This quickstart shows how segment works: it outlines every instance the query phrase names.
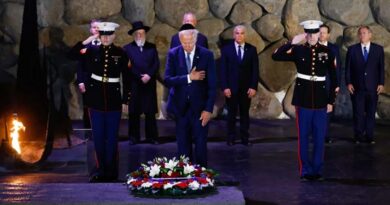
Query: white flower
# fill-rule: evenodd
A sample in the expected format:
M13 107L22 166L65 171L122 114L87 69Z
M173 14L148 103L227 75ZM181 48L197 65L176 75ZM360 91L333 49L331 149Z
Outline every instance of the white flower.
M170 169L168 170L173 170L173 169L178 163L178 162L173 160L169 160L169 162L167 163L165 163L165 168Z
M136 179L131 177L131 178L128 179L127 184L129 184L134 181L136 181Z
M200 186L200 184L196 181L192 181L194 182L189 183L189 188L191 188L193 190L198 190Z
M188 174L192 173L195 169L194 166L190 165L188 165L188 164L184 166L184 174Z
M141 187L146 188L148 188L152 186L152 183L148 182L146 182L142 184Z
M209 179L211 178L206 178L207 181L210 186L214 186L214 180Z
M153 177L159 174L160 172L160 168L161 166L156 164L152 166L149 174L150 177Z
M173 184L169 183L168 183L164 185L163 188L165 190L173 187Z

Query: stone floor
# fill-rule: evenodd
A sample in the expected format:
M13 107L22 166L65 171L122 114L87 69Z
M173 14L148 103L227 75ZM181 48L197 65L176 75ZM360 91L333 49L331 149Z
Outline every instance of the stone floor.
M331 124L331 135L336 141L332 144L326 145L324 174L326 180L322 182L301 182L298 175L297 152L297 140L294 121L290 120L256 120L251 123L251 141L255 144L249 148L239 144L229 148L223 140L224 133L224 122L216 120L211 123L208 147L209 167L217 170L220 174L218 181L219 185L235 186L243 192L246 204L388 204L390 199L390 134L390 121L378 121L376 129L376 145L362 144L358 145L352 144L352 129L350 121L339 121ZM0 202L18 202L18 190L11 187L21 184L25 186L43 187L55 183L83 184L88 182L88 172L93 164L93 150L92 141L66 149L56 149L42 165L22 169L6 170L0 166ZM119 144L120 156L120 177L123 181L125 174L135 169L142 162L150 160L156 156L164 156L171 157L176 155L176 145L174 139L174 123L170 121L158 121L161 145L140 144L129 146L125 136L127 131L126 122L122 122L121 131L121 140ZM85 131L79 130L81 122L74 122L74 136L84 138ZM73 196L82 198L87 196L91 189L86 189ZM51 202L43 198L41 202ZM117 187L121 187L122 183L117 183ZM84 187L90 187L86 183Z

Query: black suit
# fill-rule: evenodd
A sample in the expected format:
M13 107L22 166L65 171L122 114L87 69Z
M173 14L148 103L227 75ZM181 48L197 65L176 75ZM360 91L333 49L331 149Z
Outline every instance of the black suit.
M233 142L235 137L235 129L237 109L238 107L240 111L240 129L241 137L244 143L248 143L249 132L248 134L249 126L249 110L251 101L247 93L249 88L257 90L259 74L259 66L257 52L255 47L248 43L245 43L243 55L241 61L238 56L236 46L234 42L232 42L221 48L221 67L220 71L221 75L221 90L230 89L231 93L231 97L226 99L228 114L228 119L227 123L228 131L228 142Z
M355 90L351 97L353 105L354 127L355 136L358 140L365 134L368 140L372 140L374 131L375 119L375 114L378 100L377 87L380 85L384 85L384 51L383 47L375 43L371 43L368 52L368 58L365 62L363 55L362 45L360 43L352 45L348 48L346 60L346 84L352 84Z

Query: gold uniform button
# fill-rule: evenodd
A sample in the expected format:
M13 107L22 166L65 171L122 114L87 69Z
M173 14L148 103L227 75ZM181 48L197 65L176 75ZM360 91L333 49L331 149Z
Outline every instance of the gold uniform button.
M313 61L312 65L314 66L315 64Z
M104 77L108 76L106 75L108 74L104 74Z
M104 67L108 67L107 63L106 65L105 63Z
M106 57L108 57L107 53L105 56Z
M315 61L315 58L313 58L313 61Z
M312 70L315 70L314 66L313 68L312 66Z
M106 59L105 62L108 62L108 59Z
M315 75L315 72L312 72L312 75Z

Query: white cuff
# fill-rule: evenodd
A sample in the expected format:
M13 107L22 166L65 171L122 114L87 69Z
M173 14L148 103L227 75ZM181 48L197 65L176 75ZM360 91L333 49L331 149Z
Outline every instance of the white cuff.
M192 82L190 78L190 77L189 73L187 76L187 80L188 84Z

